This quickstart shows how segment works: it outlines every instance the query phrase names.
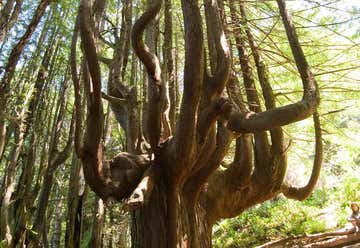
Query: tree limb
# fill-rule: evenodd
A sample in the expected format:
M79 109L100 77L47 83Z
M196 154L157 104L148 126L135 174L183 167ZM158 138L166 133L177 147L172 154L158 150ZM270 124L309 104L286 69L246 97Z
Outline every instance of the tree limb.
M257 113L262 111L260 100L255 84L255 79L253 74L253 70L250 58L245 47L246 37L242 28L243 23L239 17L236 9L233 0L229 0L229 6L230 10L231 18L233 25L237 25L234 33L236 45L244 83L246 96L248 101L249 109ZM268 171L267 166L270 159L270 147L267 133L263 129L263 131L254 133L254 141L255 157L256 165L259 169L259 171L263 171L265 174Z
M87 79L87 69L84 73L85 84L87 88L88 102L88 112L87 121L82 160L84 168L84 175L87 182L94 191L103 199L108 198L112 192L109 186L109 173L108 164L103 165L102 143L103 121L103 117L101 99L101 81L100 68L95 43L93 31L90 25L91 21L90 17L91 15L90 1L82 0L80 4L79 11L80 33L84 51L87 66L84 66L84 69L88 68L92 79Z
M292 23L291 19L286 10L285 3L283 0L277 0L282 18L287 34L290 46L303 83L303 99L296 103L258 113L249 112L247 113L233 113L227 116L228 121L228 128L233 131L242 133L253 132L258 132L268 130L302 120L314 113L320 102L320 98L317 83L311 71L301 47L299 43L295 28Z
M300 200L306 199L311 193L314 189L316 185L321 171L323 155L322 136L321 128L318 113L314 113L313 116L314 125L315 133L315 157L311 176L306 186L302 187L296 187L290 186L284 183L281 188L281 192L288 198Z
M215 72L211 79L211 85L210 98L215 94L218 98L220 96L228 80L230 74L231 64L231 59L230 50L227 39L225 34L222 20L220 14L220 9L216 1L208 0L204 0L205 10L208 14L208 27L209 31L213 34L214 40L213 38L216 55L216 65Z
M144 42L142 38L146 27L156 16L160 12L162 1L154 1L153 6L149 5L145 12L143 14L135 23L133 27L131 37L133 48L136 54L143 63L147 70L149 76L153 78L155 82L161 82L161 70L159 61L156 55L150 52L150 50Z
M146 120L146 130L152 150L156 151L160 142L161 132L161 122L162 108L164 85L161 81L161 67L157 56L151 52L148 46L144 42L142 38L146 26L157 16L161 9L162 1L160 0L155 0L149 3L146 10L143 14L135 23L132 30L132 42L133 48L136 54L143 63L147 70L150 81L148 85L148 105L147 105L149 114Z
M183 98L180 111L177 128L175 134L175 144L176 156L180 159L176 159L178 168L186 168L192 165L190 161L194 155L194 151L197 120L197 114L203 80L203 72L204 68L203 63L203 53L204 49L203 42L203 32L201 22L201 17L197 0L182 0L182 8L184 17L185 33L185 57L184 80L184 87Z
M115 96L111 96L103 92L102 93L102 98L106 99L108 101L113 104L117 105L118 104L124 104L126 101L126 99L114 97Z
M78 37L79 29L79 14L77 16L73 33L72 38L70 56L70 61L71 73L74 89L75 121L75 150L78 157L81 158L83 155L83 148L81 142L81 136L83 112L83 107L81 101L80 85L80 81L77 70L76 53L76 49Z

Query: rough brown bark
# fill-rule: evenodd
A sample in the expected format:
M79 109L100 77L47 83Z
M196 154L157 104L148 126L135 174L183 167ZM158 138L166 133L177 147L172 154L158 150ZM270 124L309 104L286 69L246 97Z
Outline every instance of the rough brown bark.
M90 3L86 1L82 1L79 9L80 23L80 32L85 54L85 59L88 65L84 67L84 79L87 90L88 102L88 112L86 130L84 141L83 150L81 157L83 163L85 178L93 190L103 199L113 198L119 200L129 196L141 179L141 175L148 166L148 160L145 156L126 153L120 153L111 160L104 161L103 154L102 139L103 133L103 113L101 99L101 79L99 63L95 42L92 29L89 24L91 15L90 10ZM91 87L92 91L89 90Z

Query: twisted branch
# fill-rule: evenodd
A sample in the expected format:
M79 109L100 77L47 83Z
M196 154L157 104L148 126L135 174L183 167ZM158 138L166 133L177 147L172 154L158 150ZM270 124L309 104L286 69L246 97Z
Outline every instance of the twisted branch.
M317 183L320 173L322 165L323 155L322 135L319 117L318 113L313 113L313 117L315 132L315 157L311 176L307 185L303 187L296 187L290 186L285 183L281 186L281 192L288 198L300 200L306 199L311 193L314 189Z
M131 38L132 44L134 51L139 58L143 63L147 70L147 73L152 77L155 82L161 82L161 71L160 64L158 58L155 54L151 53L149 48L144 42L142 38L146 27L158 14L160 12L162 1L155 0L152 5L148 5L147 9L142 15L135 23L132 30Z
M162 1L160 0L156 0L151 3L153 4L148 4L146 11L143 14L135 23L132 30L132 36L131 36L133 48L136 54L146 67L149 78L148 91L148 110L149 114L146 120L146 130L150 145L153 151L157 150L159 144L161 133L161 121L163 96L164 86L161 80L161 67L157 56L151 52L148 46L144 42L142 38L146 27L157 16L161 9Z

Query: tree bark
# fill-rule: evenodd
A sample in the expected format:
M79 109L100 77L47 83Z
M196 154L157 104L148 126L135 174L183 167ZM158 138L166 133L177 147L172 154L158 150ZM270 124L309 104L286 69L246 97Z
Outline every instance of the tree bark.
M83 219L83 207L85 183L83 178L81 164L74 154L72 160L71 172L70 176L69 185L69 189L67 202L68 202L66 223L65 242L65 247L73 248L80 247L81 235L81 230Z
M91 239L91 246L96 247L103 247L103 229L105 218L105 207L102 199L97 198L96 196L95 200L93 216L92 232Z

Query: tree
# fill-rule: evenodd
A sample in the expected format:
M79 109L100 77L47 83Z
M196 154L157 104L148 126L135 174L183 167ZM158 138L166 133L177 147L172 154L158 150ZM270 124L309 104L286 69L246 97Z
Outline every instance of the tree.
M276 0L295 62L303 84L303 97L299 102L277 108L260 51L252 38L250 29L236 18L234 1L228 0L233 21L240 23L239 28L246 31L234 35L239 56L249 109L245 106L236 74L232 70L231 52L228 43L230 35L225 32L225 13L222 1L204 0L210 68L212 73L207 72L206 50L204 42L202 18L197 0L181 0L185 37L185 52L184 85L180 110L174 126L169 122L167 107L169 103L167 99L171 77L162 75L160 62L155 50L157 46L154 39L147 46L143 40L145 28L158 18L162 5L162 0L148 0L146 10L134 24L131 36L133 50L145 67L148 79L146 108L147 112L142 131L150 148L145 154L127 132L128 152L122 152L110 159L105 158L103 150L103 131L104 121L102 103L103 96L110 102L115 113L129 103L129 94L119 94L109 91L109 95L102 94L102 79L100 67L100 55L97 43L104 8L98 8L99 0L92 7L90 1L82 0L79 9L79 26L84 59L83 73L87 98L87 114L84 141L80 141L79 129L81 121L77 119L76 151L83 163L85 179L93 191L104 200L124 201L132 216L131 233L133 247L211 247L211 228L218 219L236 216L249 207L269 199L281 193L288 197L301 200L306 198L315 187L321 165L321 129L316 111L320 98L317 84L300 44L284 0ZM316 136L316 154L312 174L308 184L299 188L288 185L284 180L286 169L286 150L281 126L308 118L313 114ZM259 97L255 88L250 58L243 46L245 41L250 42L267 110L261 111ZM236 139L236 152L232 163L224 170L219 170L220 164L226 154L233 139ZM119 64L114 68L117 81L114 87L122 93ZM76 116L81 116L81 99L76 99ZM166 51L167 73L171 72L171 59ZM75 75L75 94L79 95L80 87ZM245 8L241 2L242 18L246 18ZM129 112L122 111L120 116L129 118ZM76 64L72 63L73 71L76 76ZM167 1L166 10L172 6ZM124 128L121 122L124 118L116 118Z

